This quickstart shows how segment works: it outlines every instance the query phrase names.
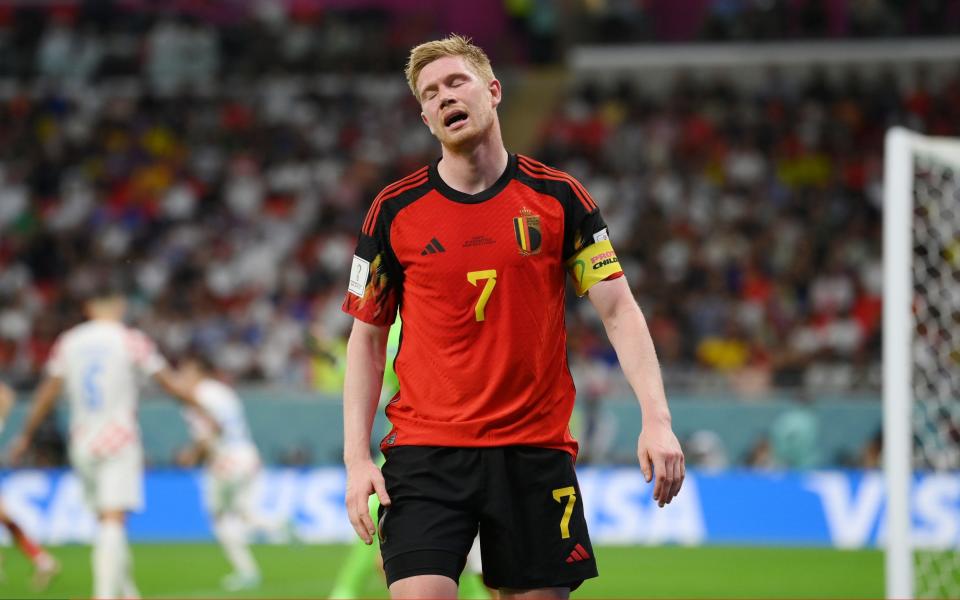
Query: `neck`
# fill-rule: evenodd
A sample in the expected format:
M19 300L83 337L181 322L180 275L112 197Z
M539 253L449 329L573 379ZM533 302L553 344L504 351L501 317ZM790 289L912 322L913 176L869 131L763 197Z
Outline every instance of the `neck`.
M452 148L444 146L441 160L438 166L438 173L445 183L455 190L468 194L475 194L490 188L499 178L506 168L509 158L500 136L498 128L494 127L488 139L468 148Z

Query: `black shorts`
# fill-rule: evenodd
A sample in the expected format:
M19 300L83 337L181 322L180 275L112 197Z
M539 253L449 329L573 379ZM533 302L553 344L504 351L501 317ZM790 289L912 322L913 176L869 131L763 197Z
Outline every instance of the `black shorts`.
M404 446L389 449L382 469L392 506L380 508L378 533L388 584L414 575L437 574L458 581L471 546L479 528L484 583L491 588L528 589L555 587L577 588L585 579L597 576L596 564L585 521L582 501L571 455L563 451L531 447L467 448Z

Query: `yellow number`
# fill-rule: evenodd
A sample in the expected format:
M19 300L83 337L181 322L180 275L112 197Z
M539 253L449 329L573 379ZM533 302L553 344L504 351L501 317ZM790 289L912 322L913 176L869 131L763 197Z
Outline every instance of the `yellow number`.
M485 307L491 295L496 284L496 270L491 269L487 270L473 271L467 273L467 278L469 283L477 287L477 281L486 280L486 282L475 307L476 321L481 322L485 320Z
M571 486L559 488L552 491L553 499L560 504L562 498L569 497L560 523L561 538L566 539L570 537L569 528L569 524L576 501L575 487Z

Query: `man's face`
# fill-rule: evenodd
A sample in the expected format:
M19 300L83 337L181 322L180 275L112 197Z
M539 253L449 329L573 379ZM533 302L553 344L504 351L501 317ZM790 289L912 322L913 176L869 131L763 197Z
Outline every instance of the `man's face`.
M431 62L420 73L417 83L422 112L422 119L442 145L453 149L467 147L479 141L492 125L496 117L495 109L501 98L500 82L494 80L487 84L473 71L462 56L446 56Z

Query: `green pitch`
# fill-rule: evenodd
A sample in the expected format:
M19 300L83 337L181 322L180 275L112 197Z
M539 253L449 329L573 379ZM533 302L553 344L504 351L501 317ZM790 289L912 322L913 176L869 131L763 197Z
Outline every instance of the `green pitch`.
M597 547L601 577L590 581L574 594L575 598L879 598L883 597L883 557L879 551L840 551L819 549L631 547ZM343 546L259 546L254 549L263 571L263 584L257 591L228 595L219 588L219 580L229 570L217 547L211 544L148 544L134 547L136 578L144 597L187 598L325 598L347 547ZM61 573L46 592L38 595L28 587L29 568L24 559L11 548L3 549L5 578L0 584L0 598L47 598L90 597L90 548L71 546L52 549L64 565ZM386 598L385 585L372 573L362 596L372 598Z

